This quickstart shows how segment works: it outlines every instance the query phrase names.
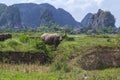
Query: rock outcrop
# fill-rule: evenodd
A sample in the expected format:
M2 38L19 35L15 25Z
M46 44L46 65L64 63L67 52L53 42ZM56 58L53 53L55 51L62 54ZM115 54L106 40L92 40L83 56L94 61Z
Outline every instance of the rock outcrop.
M16 7L12 5L13 6L8 6L4 4L0 4L0 25L1 29L17 29L23 27L21 25L21 21L19 9Z
M24 3L20 4L15 4L16 7L19 8L21 16L22 25L28 27L37 27L45 25L50 25L51 23L58 24L62 26L67 25L76 26L80 26L80 23L75 20L70 13L69 13L63 9L59 8L57 9L53 6L47 3L40 4L26 3L22 4Z
M3 29L12 29L21 28L19 29L28 28L34 28L42 26L46 26L46 25L48 26L52 24L57 24L63 26L67 25L74 26L80 26L81 24L74 19L71 14L64 10L65 9L59 8L57 9L53 6L47 3L42 4L26 3L22 3L20 4L16 4L8 6L4 4L0 4L0 28Z
M88 13L83 19L81 22L83 27L89 26L92 18L93 16L93 14L92 13Z
M115 19L113 15L108 11L104 11L100 9L99 9L97 13L93 14L92 13L88 13L85 17L81 22L82 26L87 27L85 26L92 27L93 29L97 29L96 30L101 28L102 27L110 27L115 28Z

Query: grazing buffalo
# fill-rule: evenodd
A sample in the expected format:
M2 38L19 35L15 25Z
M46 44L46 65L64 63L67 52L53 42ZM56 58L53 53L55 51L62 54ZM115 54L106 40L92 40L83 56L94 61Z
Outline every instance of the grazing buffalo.
M62 40L63 39L61 35L56 33L51 34L49 33L45 33L41 35L41 39L43 40L45 44L52 45L54 45L55 49L56 49Z
M0 33L0 41L3 41L7 39L12 38L12 35L8 33Z

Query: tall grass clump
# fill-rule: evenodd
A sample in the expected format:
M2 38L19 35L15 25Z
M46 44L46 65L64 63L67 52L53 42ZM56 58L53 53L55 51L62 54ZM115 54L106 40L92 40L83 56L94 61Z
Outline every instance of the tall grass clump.
M42 40L35 38L37 39L32 39L31 38L30 43L32 46L33 47L38 51L42 52L43 53L48 53L48 51L45 44Z
M1 47L4 49L2 50L9 51L14 51L19 50L18 46L22 46L22 43L17 39L9 39L7 40L1 44L5 46L6 47Z
M115 44L119 47L120 47L120 35L116 35L118 36L114 39L117 39L115 40Z
M54 61L51 67L51 71L60 71L58 70L66 72L70 72L71 68L67 63L67 61L65 57L64 56L60 56L60 57L57 58L59 59L54 59L57 61Z
M19 39L22 43L26 43L29 42L30 38L28 35L26 35L22 34L19 38Z
M51 71L59 71L70 72L72 68L70 68L72 67L68 65L70 64L68 64L70 59L72 55L73 50L71 50L75 48L73 47L77 44L73 42L75 41L70 42L65 40L65 41L62 42L59 46L57 52L56 50L56 55L54 59L54 61L51 67Z

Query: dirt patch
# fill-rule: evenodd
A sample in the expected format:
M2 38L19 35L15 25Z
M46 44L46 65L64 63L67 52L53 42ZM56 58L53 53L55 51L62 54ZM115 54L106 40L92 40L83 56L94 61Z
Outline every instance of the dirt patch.
M0 62L9 63L37 63L44 64L50 61L50 59L48 55L44 53L36 52L23 52L9 51L4 52L6 51L0 51Z
M99 48L95 48L89 51L88 52L88 53L81 57L81 59L79 61L80 66L84 69L88 70L101 69L109 68L114 67L120 67L120 48L114 48L106 47L103 47Z

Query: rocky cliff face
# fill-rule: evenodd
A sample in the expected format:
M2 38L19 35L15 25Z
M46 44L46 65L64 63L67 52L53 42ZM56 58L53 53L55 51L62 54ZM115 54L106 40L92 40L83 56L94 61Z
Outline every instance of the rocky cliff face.
M13 29L14 27L14 29L21 28L21 24L20 13L18 8L14 6L7 6L4 4L0 4L0 24L1 28L5 29L3 28L7 29L5 28L9 29Z
M57 24L62 26L66 25L75 26L80 26L80 23L76 21L75 20L72 16L71 14L70 14L66 11L62 9L61 8L57 9L53 6L49 4L46 3L42 4L25 3L20 3L22 4L16 4L9 6L8 6L4 4L0 4L0 28L7 28L5 29L12 28L12 29L19 28L28 28L32 27L33 28L42 26L46 25L48 26L52 24Z
M104 11L100 9L99 9L97 13L93 14L90 13L86 15L84 19L83 19L81 23L83 27L84 26L88 26L93 28L94 29L100 29L102 27L110 27L115 28L115 19L113 15L108 11Z
M49 24L50 22L53 23L58 24L62 26L67 25L76 26L80 26L80 23L76 21L75 20L72 16L71 14L70 14L66 11L62 9L61 8L57 9L53 6L49 4L46 3L42 4L41 4L26 3L22 4L15 4L15 6L19 8L21 16L22 25L24 26L33 27L37 27L45 25L51 25Z
M89 26L92 18L93 16L93 14L92 13L88 13L81 22L83 27Z
M113 15L108 11L104 11L100 9L99 9L97 13L93 14L91 13L87 14L83 20L82 19L81 23L76 21L72 16L72 15L68 13L68 12L61 8L56 9L55 7L51 5L46 3L42 4L25 3L20 3L22 4L16 4L9 6L8 6L4 4L0 4L0 28L10 28L14 29L19 28L28 28L32 27L33 28L43 26L50 26L52 24L57 24L62 26L69 25L75 27L73 28L80 27L90 27L90 30L92 27L95 30L97 30L101 28L102 27L108 27L115 28L115 19ZM89 28L87 28L88 29L89 31Z

